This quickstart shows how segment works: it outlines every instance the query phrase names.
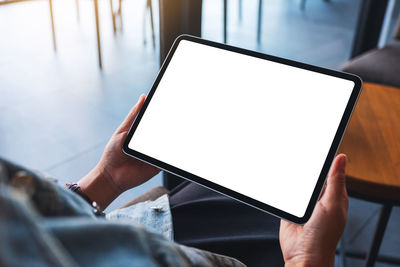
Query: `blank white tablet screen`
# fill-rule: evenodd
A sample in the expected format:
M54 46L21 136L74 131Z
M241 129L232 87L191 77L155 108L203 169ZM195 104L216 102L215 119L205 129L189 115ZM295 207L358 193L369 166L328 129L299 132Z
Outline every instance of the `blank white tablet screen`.
M354 82L209 46L182 39L166 70L128 146L132 149L198 176L299 217L304 215L353 88Z

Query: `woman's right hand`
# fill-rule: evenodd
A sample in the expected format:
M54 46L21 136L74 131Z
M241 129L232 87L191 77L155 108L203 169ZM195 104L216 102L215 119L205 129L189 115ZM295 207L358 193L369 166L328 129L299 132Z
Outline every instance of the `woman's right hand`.
M309 221L304 225L298 225L282 220L280 230L280 240L281 248L286 266L333 266L336 247L345 227L348 207L348 197L346 188L345 171L347 157L342 154L336 157L330 169L324 190Z

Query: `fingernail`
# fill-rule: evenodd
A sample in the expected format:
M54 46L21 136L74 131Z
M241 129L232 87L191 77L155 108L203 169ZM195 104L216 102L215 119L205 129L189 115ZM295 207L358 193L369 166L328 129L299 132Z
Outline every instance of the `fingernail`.
M339 166L340 172L344 173L345 171L346 166L347 162L347 156L345 154L341 154L342 156L340 158L339 162Z

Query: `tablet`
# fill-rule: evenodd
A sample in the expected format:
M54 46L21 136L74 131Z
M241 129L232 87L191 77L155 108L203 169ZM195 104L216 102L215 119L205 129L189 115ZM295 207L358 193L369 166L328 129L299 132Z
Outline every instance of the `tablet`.
M204 186L256 208L295 223L302 224L308 220L318 199L330 167L361 89L361 80L356 76L213 42L182 34L174 43L145 101L124 142L123 150L127 154L169 172Z

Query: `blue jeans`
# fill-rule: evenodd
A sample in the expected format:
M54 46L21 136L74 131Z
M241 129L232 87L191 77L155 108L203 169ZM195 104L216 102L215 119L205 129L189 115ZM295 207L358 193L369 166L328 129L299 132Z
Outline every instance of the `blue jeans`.
M240 262L232 258L185 246L172 242L161 235L150 232L140 226L127 222L109 221L103 217L96 217L91 206L79 196L72 192L47 179L42 175L20 167L0 159L0 262L2 266L150 266L244 266Z

